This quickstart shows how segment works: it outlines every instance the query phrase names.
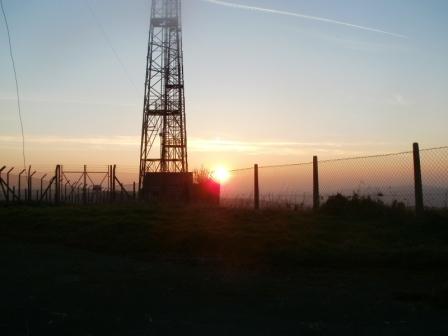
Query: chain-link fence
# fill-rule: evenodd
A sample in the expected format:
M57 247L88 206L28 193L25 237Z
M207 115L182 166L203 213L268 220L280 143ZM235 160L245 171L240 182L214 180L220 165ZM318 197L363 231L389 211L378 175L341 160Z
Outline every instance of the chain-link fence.
M439 148L420 150L420 157L422 169L423 191L424 202L426 206L433 207L448 208L448 147Z
M374 156L322 161L319 162L319 172L320 192L321 200L324 201L330 196L337 194L348 196L356 194L362 197L367 197L380 200L387 204L397 201L401 202L410 207L415 205L414 200L414 185L413 152L402 153Z
M250 168L246 168L233 171L229 180L225 183L221 185L221 205L225 206L236 207L248 207L252 206L254 194L253 193L254 184L253 181L253 170Z
M258 168L259 202L261 207L269 208L278 207L295 208L293 209L311 207L313 203L313 164L310 162L290 165L268 166L261 166ZM254 203L254 185L255 181L254 168L245 168L231 171L231 178L221 186L221 204L234 207L252 207Z
M395 201L400 202L409 207L417 207L419 202L426 208L448 208L448 147L417 150L413 151L372 156L335 159L286 165L266 166L233 170L230 179L221 186L221 205L233 207L278 207L298 209L315 207L327 200L329 196L340 194L348 197L356 195L382 201L386 204L391 204ZM116 166L95 165L81 166L77 165L51 166L40 165L21 170L0 166L0 201L36 201L70 203L100 203L115 200L136 200L136 189L135 182L138 177L138 168L125 166L120 170L118 179ZM416 198L419 194L419 181L416 174L421 178L421 197L423 201L416 202ZM416 167L416 158L420 167ZM255 177L255 170L259 173Z
M97 165L86 166L72 165L57 165L52 167L45 165L36 165L22 170L4 166L0 168L0 201L5 202L38 202L72 204L98 204L108 202L114 200L120 200L124 201L136 199L136 188L135 183L129 183L129 177L124 173L127 183L123 184L117 175L117 166Z
M416 151L370 156L336 159L296 164L272 166L263 166L232 171L232 177L229 182L222 186L222 203L231 206L257 206L257 196L254 192L257 182L254 171L258 170L259 207L310 208L324 202L332 195L340 194L349 197L356 195L381 201L386 204L397 202L403 203L408 207L415 207L416 185ZM423 205L427 208L448 208L448 146L417 151L421 168L418 172L421 176Z

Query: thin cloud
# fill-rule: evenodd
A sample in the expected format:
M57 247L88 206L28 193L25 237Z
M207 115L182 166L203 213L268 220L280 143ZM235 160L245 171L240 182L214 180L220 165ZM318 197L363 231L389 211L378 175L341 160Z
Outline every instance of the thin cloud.
M278 154L281 150L296 150L299 148L322 147L341 147L343 144L331 143L296 142L280 141L244 141L234 140L212 139L206 139L194 138L189 141L189 149L193 152L207 152L250 153Z
M139 137L135 136L117 136L89 137L77 137L55 136L30 136L29 143L30 141L30 145L48 145L52 146L56 145L61 146L77 145L98 146L133 146L137 147L139 144ZM15 144L21 139L16 136L0 136L0 145L10 145Z
M363 26L341 21L326 18L307 15L298 13L265 8L238 4L219 0L202 0L202 1L218 5L234 8L261 12L279 15L289 16L303 19L316 21L344 26L361 30L392 36L398 38L407 39L408 37L404 35L386 31L374 28Z
M283 154L286 152L306 151L310 149L321 152L339 150L356 147L362 147L383 145L386 143L376 143L378 142L366 143L336 142L304 142L282 141L248 141L220 139L191 138L189 142L189 151L199 153L235 153L258 154ZM30 145L59 146L110 146L133 147L137 148L140 144L140 139L137 135L125 136L109 136L87 137L53 136L45 136L33 135L28 137ZM0 146L17 145L20 141L20 137L14 136L0 136Z
M107 102L99 101L92 101L76 99L64 99L48 97L23 97L22 101L29 103L34 103L41 104L39 103L49 104L56 105L54 104L77 105L103 106L127 107L131 107L134 108L139 106L138 104L124 103ZM17 98L6 96L0 96L0 101L13 101Z
M309 142L248 140L197 138L190 138L188 150L196 165L205 161L223 160L237 168L244 166L241 162L248 162L249 157L268 158L266 164L274 164L299 160L306 162L313 155L329 158L363 156L377 153L379 148L384 148L391 145L384 142ZM137 155L140 143L140 137L136 135L87 137L36 135L28 136L29 146L36 161L32 160L34 167L42 172L55 167L47 163L38 165L46 156L49 161L58 160L66 165L75 166L79 164L73 161L76 156L87 160L88 165L99 165L114 157L117 150L122 152L119 164L120 172L134 173L138 169L132 163ZM17 136L0 135L0 151L4 149L5 155L10 150L16 149L20 144L21 139ZM14 154L9 154L10 158L6 155L5 162L15 162ZM55 151L59 154L48 156L48 152L55 153ZM100 152L101 156L91 154ZM72 155L73 151L79 154ZM107 153L112 150L114 154Z

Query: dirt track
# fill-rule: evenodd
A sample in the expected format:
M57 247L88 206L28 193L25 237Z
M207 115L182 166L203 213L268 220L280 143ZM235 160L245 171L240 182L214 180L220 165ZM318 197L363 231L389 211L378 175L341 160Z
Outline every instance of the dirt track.
M395 271L391 269L359 270L299 269L286 273L263 273L210 264L167 262L144 262L114 256L110 257L53 245L35 245L2 241L0 249L0 261L2 265L0 335L164 335L168 334L215 335L288 335L292 334L359 335L435 335L448 334L448 311L436 306L430 298L432 292L444 283L447 274L440 271L429 272Z

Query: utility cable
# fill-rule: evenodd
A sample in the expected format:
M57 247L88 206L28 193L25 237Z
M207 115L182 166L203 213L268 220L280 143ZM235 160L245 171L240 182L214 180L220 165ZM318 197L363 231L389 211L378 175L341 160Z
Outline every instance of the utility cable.
M132 79L128 70L125 64L122 60L114 46L105 29L92 6L90 4L90 0L85 0L84 2L86 6L90 12L93 18L103 37L110 48L116 59L122 68L122 69L128 80L133 87L136 91L138 93L139 91L135 83Z
M331 163L345 161L349 161L365 159L382 158L392 157L397 156L408 155L414 153L411 151L405 151L403 152L398 152L382 154L374 155L360 156L348 157L336 159L321 160L319 163ZM314 162L304 162L300 163L282 164L275 165L271 165L259 166L259 169L280 168L303 166L312 165ZM438 150L444 150L448 149L448 146L440 146L442 147L437 147L422 149L420 149L420 152L426 152ZM245 168L239 168L230 170L230 172L240 172L253 170L253 167L247 167Z
M22 150L23 164L25 170L26 166L25 143L25 139L23 122L21 110L20 94L17 74L14 57L10 31L8 22L6 14L4 9L3 0L0 0L0 4L4 19L8 37L9 48L10 56L12 64L15 80L17 100L18 113L19 117L21 131L22 139Z

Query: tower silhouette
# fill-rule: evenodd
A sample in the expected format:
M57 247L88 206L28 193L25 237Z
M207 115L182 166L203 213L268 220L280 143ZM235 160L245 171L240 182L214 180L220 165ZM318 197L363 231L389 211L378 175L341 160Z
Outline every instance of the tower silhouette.
M188 173L184 85L182 41L181 6L181 0L152 0L151 16L146 74L140 158L139 191L143 190L146 176L150 175L154 176L160 173L165 176Z

